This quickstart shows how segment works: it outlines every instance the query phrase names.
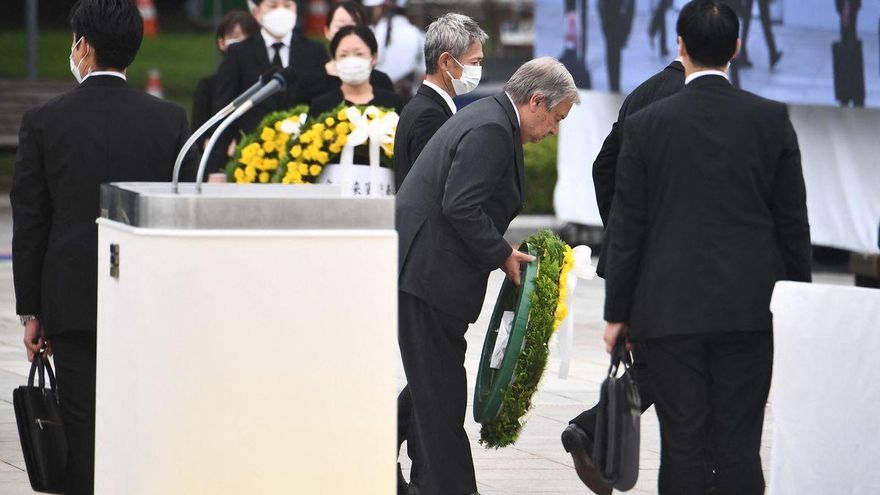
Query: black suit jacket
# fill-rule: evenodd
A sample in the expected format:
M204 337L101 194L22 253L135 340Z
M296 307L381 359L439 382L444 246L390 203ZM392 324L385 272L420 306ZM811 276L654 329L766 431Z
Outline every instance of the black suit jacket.
M424 147L437 131L453 114L451 109L443 98L434 89L422 84L415 95L406 105L402 111L395 136L394 151L394 163L396 190L400 189L403 182Z
M504 93L473 102L445 123L424 148L396 197L396 220L399 239L400 290L414 295L440 311L466 321L475 322L481 309L490 272L500 267L513 250L503 237L511 221L524 207L524 173L521 137L515 109Z
M295 90L299 77L322 67L329 59L327 51L323 44L303 37L295 31L291 40L289 61L294 77L288 77L286 87L284 91L269 98L246 113L230 127L214 148L206 174L222 169L228 160L227 151L230 140L240 137L240 131L249 132L253 131L263 118L269 113L294 107L296 103ZM262 34L258 32L245 40L230 46L216 74L213 101L213 113L217 112L244 91L258 81L259 76L271 69L271 63Z
M811 281L810 242L805 189L797 138L784 105L735 88L721 76L704 76L693 81L678 93L652 105L626 120L609 227L613 233L606 268L605 320L629 322L632 338L640 339L704 333L773 330L769 304L774 284L780 280Z
M626 97L621 107L619 115L593 164L592 174L599 212L606 231L605 240L602 245L597 266L597 275L604 277L607 246L609 245L610 233L607 228L614 193L616 165L621 145L621 129L625 122L626 118L653 103L678 92L684 85L685 78L683 64L674 60L670 65L641 84Z
M329 75L326 70L326 66L321 66L320 69L316 70L297 78L296 86L294 89L294 105L302 104L311 105L314 100L327 93L341 88L341 79L336 76ZM369 82L374 89L380 89L394 92L394 86L389 76L383 72L376 70L371 70Z
M13 263L17 313L38 314L48 335L72 331L95 331L97 298L97 226L95 221L99 214L99 188L102 183L122 181L171 181L175 157L190 133L185 111L177 105L157 99L113 76L91 76L75 89L23 114L11 194L13 213ZM184 180L193 179L196 155L191 153L182 172Z

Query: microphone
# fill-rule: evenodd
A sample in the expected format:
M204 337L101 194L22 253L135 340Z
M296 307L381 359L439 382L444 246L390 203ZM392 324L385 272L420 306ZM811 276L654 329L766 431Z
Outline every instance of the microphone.
M175 161L173 172L173 194L178 192L179 175L183 160L191 148L203 134L246 102L261 89L271 82L276 80L273 78L278 74L280 70L277 66L274 66L259 76L258 81L237 97L225 107L219 111L194 132L191 135L181 148Z
M208 159L213 148L225 130L236 120L255 106L276 93L283 91L287 85L287 79L292 74L292 70L288 68L272 75L270 80L261 88L248 98L223 121L214 133L206 146L205 150L200 162L196 178L196 192L200 193L204 173Z

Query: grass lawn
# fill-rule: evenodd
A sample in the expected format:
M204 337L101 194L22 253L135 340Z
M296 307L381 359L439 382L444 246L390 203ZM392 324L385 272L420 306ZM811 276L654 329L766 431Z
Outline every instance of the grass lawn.
M155 39L145 39L134 62L128 71L129 82L134 86L143 88L146 84L148 70L155 68L160 70L166 99L174 101L190 111L192 98L198 79L213 72L217 59L212 33L173 33L162 33ZM68 60L72 39L70 31L42 31L38 41L39 60L39 78L49 80L72 80ZM4 49L4 63L0 65L0 78L23 78L26 74L26 39L24 30L0 30L0 44Z

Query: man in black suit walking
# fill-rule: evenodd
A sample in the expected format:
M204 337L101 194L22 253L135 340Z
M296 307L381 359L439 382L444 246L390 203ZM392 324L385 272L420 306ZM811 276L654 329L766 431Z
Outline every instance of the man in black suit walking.
M416 94L402 110L396 133L394 163L396 187L399 191L404 179L426 144L436 132L457 110L453 98L473 91L479 83L484 55L483 43L489 38L476 22L468 16L450 12L440 17L428 27L425 43L426 77Z
M399 190L407 174L425 146L438 129L458 111L452 97L473 91L479 82L483 59L483 44L488 36L471 17L455 13L448 13L435 20L428 28L425 41L426 78L415 95L403 109L396 131L394 163L396 188ZM398 398L398 450L405 440L408 444L408 454L414 463L409 482L418 486L417 450L414 446L414 436L409 434L412 414L412 401L408 387L404 387ZM398 465L398 494L405 495L408 488Z
M23 114L11 194L13 213L13 263L17 313L25 326L24 341L30 361L46 345L55 357L62 415L69 445L65 494L92 494L94 474L95 386L97 298L97 225L100 183L122 181L171 181L175 157L190 133L184 109L127 85L125 71L135 58L143 36L143 20L131 0L81 0L70 13L73 38L69 65L80 86ZM185 177L192 177L195 161L195 156L186 162Z
M621 147L621 132L627 118L651 104L677 93L684 85L684 67L679 59L670 63L667 67L638 86L624 101L619 113L618 121L614 123L593 165L593 179L599 211L606 231L597 266L597 274L604 278L607 247L610 243L611 232L607 229L615 187L615 177L618 157ZM593 407L572 420L561 436L565 448L572 456L577 473L583 482L597 494L611 494L611 489L597 479L592 459L593 442L598 408ZM646 376L647 364L643 349L637 346L633 351L633 374L638 383L642 409L647 410L654 402Z
M693 0L682 9L678 22L679 54L686 70L686 88L630 117L625 125L609 228L612 234L606 265L605 340L608 350L623 335L646 346L650 371L648 375L661 428L660 494L705 494L708 487L707 465L714 467L714 485L720 494L750 495L764 493L764 482L759 453L764 411L772 372L772 316L768 308L775 283L780 280L810 281L810 240L804 184L797 138L784 105L731 87L724 70L738 49L739 20L733 10L719 0Z
M489 273L500 267L516 284L520 283L520 265L534 259L513 249L502 237L510 222L523 209L525 194L522 143L538 141L557 132L559 123L580 99L573 79L560 62L548 57L530 61L520 67L505 86L505 93L476 101L447 121L423 149L397 195L396 214L400 250L399 305L399 343L412 400L422 472L419 485L421 495L465 495L477 491L469 442L463 427L467 396L464 363L467 325L477 319L484 300Z
M280 68L292 67L292 73L287 78L287 85L284 91L264 101L241 117L227 132L217 145L211 156L206 174L220 170L228 159L227 151L230 141L239 136L240 131L251 132L267 114L295 106L296 96L294 90L298 76L323 68L329 57L326 49L321 43L305 38L295 31L297 4L294 0L256 0L253 13L262 26L261 31L243 41L230 46L216 76L214 98L214 112L218 111L256 82L260 76L274 66Z

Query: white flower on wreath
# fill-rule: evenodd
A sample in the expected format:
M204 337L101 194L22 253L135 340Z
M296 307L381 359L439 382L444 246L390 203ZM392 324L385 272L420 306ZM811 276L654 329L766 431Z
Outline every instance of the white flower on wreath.
M370 140L375 140L381 145L393 145L396 129L400 116L395 112L384 113L378 108L372 105L365 108L362 113L357 107L350 107L346 109L346 114L353 128L347 139L347 146L358 146Z
M296 117L289 117L282 122L281 127L281 131L291 136L291 139L295 139L299 137L301 133L303 125L304 125L307 119L307 113L303 113Z

